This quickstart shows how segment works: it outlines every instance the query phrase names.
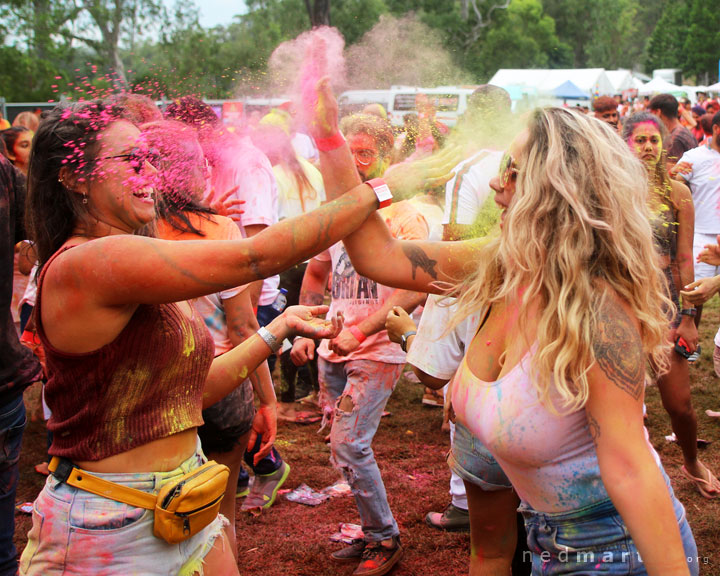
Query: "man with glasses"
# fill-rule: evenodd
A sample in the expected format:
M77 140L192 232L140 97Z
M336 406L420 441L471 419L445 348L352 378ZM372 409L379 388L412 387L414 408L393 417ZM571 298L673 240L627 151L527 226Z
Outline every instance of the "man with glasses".
M324 411L333 418L330 436L332 463L341 470L354 495L365 538L331 554L333 562L359 564L354 574L380 576L390 571L403 555L398 526L390 509L384 485L371 445L385 407L405 365L405 351L397 344L390 342L384 326L387 313L396 306L411 312L426 299L424 294L389 288L357 274L341 242L309 261L303 281L300 297L300 304L322 304L329 276L332 271L330 316L342 311L345 319L344 330L331 341L323 340L317 351L321 401ZM382 176L389 164L389 157L393 147L393 132L388 122L376 116L356 115L344 119L341 125L362 180L376 187L383 185ZM404 239L427 239L428 229L425 220L409 202L397 202L380 211L393 236ZM302 338L294 341L291 359L299 366L315 356L314 340Z

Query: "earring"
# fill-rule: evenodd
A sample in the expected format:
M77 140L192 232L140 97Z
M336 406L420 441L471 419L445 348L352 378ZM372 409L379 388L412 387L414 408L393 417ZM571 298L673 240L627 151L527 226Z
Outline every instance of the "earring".
M58 180L58 182L62 184L64 183L64 179L61 177L59 177Z
M88 203L87 195L84 192L83 194L83 198L82 203L85 205L89 204Z

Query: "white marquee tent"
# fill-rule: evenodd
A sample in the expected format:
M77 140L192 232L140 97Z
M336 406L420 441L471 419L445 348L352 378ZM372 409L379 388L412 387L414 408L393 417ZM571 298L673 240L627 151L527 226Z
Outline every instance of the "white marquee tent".
M499 69L488 83L505 88L510 87L524 87L536 89L539 94L552 95L554 89L569 81L574 84L591 98L597 95L615 94L614 86L603 68L594 69Z

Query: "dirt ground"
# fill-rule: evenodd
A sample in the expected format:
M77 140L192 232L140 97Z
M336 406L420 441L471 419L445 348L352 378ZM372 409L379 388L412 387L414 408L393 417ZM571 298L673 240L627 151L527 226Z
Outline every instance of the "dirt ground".
M421 387L402 378L387 407L391 414L383 419L374 444L374 448L406 551L404 559L393 573L397 576L445 576L467 574L469 543L468 535L444 533L430 528L423 521L429 510L441 511L449 500L448 489L449 472L445 463L445 454L449 446L449 437L441 430L442 410L421 405ZM342 522L359 522L354 502L351 496L335 498L316 507L310 507L291 502L281 495L272 510L256 518L242 514L239 509L237 525L240 574L248 576L311 576L350 575L353 569L331 563L327 555L341 546L328 540ZM720 499L706 501L680 474L681 454L677 445L666 442L664 436L671 433L668 417L662 408L657 388L650 388L647 393L648 423L652 442L658 450L678 496L685 506L699 548L701 576L720 576ZM699 455L716 473L720 473L720 421L707 418L705 409L720 410L720 380L714 375L712 362L713 338L720 319L717 298L705 311L701 329L702 357L691 369L694 405L698 416L699 436L713 442ZM293 469L285 487L294 488L304 483L317 490L330 485L340 478L328 462L329 450L323 441L324 434L317 434L318 424L304 425L280 423L277 446ZM33 471L33 466L43 459L45 445L44 424L35 420L27 427L23 445L18 502L34 500L45 479ZM19 512L16 516L16 545L23 550L31 517Z

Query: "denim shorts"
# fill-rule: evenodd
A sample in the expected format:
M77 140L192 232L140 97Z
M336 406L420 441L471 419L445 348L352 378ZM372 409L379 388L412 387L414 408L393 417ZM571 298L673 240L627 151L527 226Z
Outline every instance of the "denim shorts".
M20 574L41 576L70 574L87 576L132 575L167 575L190 576L196 573L202 574L202 560L211 550L217 537L221 535L227 520L221 515L199 533L175 546L153 536L154 512L104 498L60 482L51 475L34 503L32 515L32 527L28 535L28 542L20 560ZM199 448L196 453L172 471L155 473L93 474L101 478L146 492L156 492L165 484L200 466L206 460Z
M511 483L496 460L480 440L471 433L469 429L456 420L453 444L447 458L448 465L452 471L463 480L478 486L486 491L497 491L513 488Z
M642 560L625 524L610 500L608 499L577 510L561 513L539 513L523 502L519 509L525 519L528 547L532 554L532 574L546 576L581 574L585 576L608 575L627 575L638 576L647 574ZM675 496L669 484L669 480L663 471L673 503L691 576L698 576L699 564L697 548L685 514L685 509Z

